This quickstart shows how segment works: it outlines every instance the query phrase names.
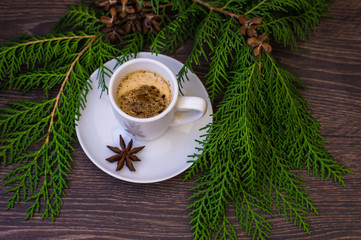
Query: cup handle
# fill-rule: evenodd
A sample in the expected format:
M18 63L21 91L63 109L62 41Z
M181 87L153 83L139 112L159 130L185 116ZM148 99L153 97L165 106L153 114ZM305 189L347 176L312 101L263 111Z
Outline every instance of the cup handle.
M204 116L205 113L207 109L207 103L203 98L190 96L179 96L175 107L175 114L171 126L176 126L186 124L197 120Z

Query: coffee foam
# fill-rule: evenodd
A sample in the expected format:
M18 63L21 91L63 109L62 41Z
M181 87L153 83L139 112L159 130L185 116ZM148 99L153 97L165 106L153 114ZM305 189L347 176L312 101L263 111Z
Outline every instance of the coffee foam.
M116 100L118 106L126 113L134 117L147 118L158 115L166 109L170 103L172 96L169 83L160 75L158 73L146 70L139 70L130 73L123 77L120 82L117 89Z

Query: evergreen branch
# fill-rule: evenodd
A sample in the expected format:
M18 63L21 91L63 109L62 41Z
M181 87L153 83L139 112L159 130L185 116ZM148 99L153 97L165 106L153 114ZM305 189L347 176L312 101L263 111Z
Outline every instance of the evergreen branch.
M212 52L214 48L213 43L213 36L217 36L217 32L222 22L222 17L218 14L212 11L210 11L205 17L202 21L197 28L192 50L182 68L178 74L178 81L181 88L182 86L182 82L184 82L184 78L186 78L188 70L194 73L192 66L194 64L199 65L200 63L199 57L202 56L206 59L208 59L208 55L204 49L204 45L207 45Z
M263 7L261 6L267 2L267 0L261 0L263 1L258 1L258 3L251 8L251 9L246 12L245 11L245 15L249 15L255 11L257 9L261 7Z
M49 91L59 84L64 79L65 75L59 68L51 68L53 69L45 68L40 68L42 69L37 69L33 71L20 74L11 81L5 82L4 86L11 86L16 89L23 89L24 94L34 89L38 89L40 88L44 90L47 97L49 92Z
M214 101L217 96L225 89L225 85L229 82L228 72L229 64L232 60L234 51L238 51L244 43L244 39L239 37L237 31L239 26L237 21L231 17L227 22L222 25L218 35L214 50L210 55L213 55L210 60L210 67L209 71L206 75L206 85L211 101Z
M320 126L306 110L310 108L304 99L300 95L299 90L291 82L298 81L295 76L285 70L280 68L272 57L266 54L265 69L267 69L268 78L273 80L269 83L274 87L271 88L272 103L275 110L271 120L274 130L279 133L274 132L273 135L279 134L283 134L283 141L279 142L278 148L284 150L287 146L287 158L291 160L294 167L301 169L305 167L309 173L316 177L320 174L322 180L330 178L339 183L345 186L343 175L353 173L341 165L334 160L331 154L326 151L323 145L325 141L320 133Z
M250 10L247 10L244 14L248 16L257 16L263 18L267 16L280 14L281 13L285 13L289 12L289 9L296 9L298 10L302 8L302 6L300 6L300 2L304 2L306 1L290 0L264 0L260 1L254 1L246 7Z
M193 5L194 5L194 2L192 1L176 0L172 0L172 9L178 12L178 15L184 15L185 12Z
M208 223L212 220L210 216L210 212L208 210L208 204L209 204L207 196L210 190L207 184L209 178L211 177L209 173L206 173L198 178L199 184L190 190L197 191L188 199L191 200L196 199L186 209L194 209L187 215L192 217L190 224L193 225L190 229L194 231L193 232L194 239L210 239L212 231Z
M83 36L72 36L58 37L46 39L42 39L26 42L20 45L24 46L31 45L35 44L42 43L50 41L55 41L67 39L75 39L92 38L97 37L97 35L87 35Z
M117 63L114 68L114 69L121 65L123 63L127 61L131 58L135 58L137 53L141 51L144 47L147 41L146 36L142 34L139 32L135 32L137 33L130 34L125 37L125 42L124 40L123 45L119 52L119 57L117 57Z
M215 7L212 5L208 3L201 0L192 0L195 2L207 8L211 11L214 11L219 12L223 14L227 15L231 17L233 17L237 19L241 16L239 15L228 11L223 8L219 8Z
M8 200L8 209L14 207L15 203L20 201L22 195L24 200L33 202L28 209L27 219L39 211L43 200L45 208L42 214L42 219L49 216L53 220L58 216L67 185L65 180L71 168L70 162L72 161L71 152L75 149L71 146L75 130L75 121L80 115L79 109L85 106L85 98L90 86L87 80L92 72L106 61L115 57L113 53L119 51L108 44L100 40L97 34L90 37L79 35L79 37L57 37L48 40L55 46L70 39L77 42L68 45L68 54L60 60L55 60L54 65L50 64L43 66L32 72L38 74L43 72L50 73L59 64L65 64L59 71L63 73L63 79L60 83L58 95L53 99L36 102L21 102L9 103L7 108L3 109L0 115L0 130L2 134L0 141L0 154L4 159L5 164L19 162L21 166L16 166L4 177L5 185L11 187L5 192L14 194ZM44 38L22 44L30 46L45 43L48 39ZM27 84L23 85L13 79L13 85L28 88ZM39 149L34 151L29 150L41 145ZM98 58L89 58L90 53ZM31 88L38 84L32 84Z
M36 102L31 101L21 102L11 102L6 104L10 107L3 109L1 114L0 123L0 132L3 134L8 134L13 131L24 130L25 126L33 124L33 119L36 118L40 119L44 118L49 111L53 100L44 100L46 101Z
M278 215L284 214L285 220L302 229L307 233L310 234L308 219L309 211L311 211L317 215L318 211L309 195L311 195L306 191L305 183L301 177L295 173L288 172L291 168L285 159L280 156L277 152L282 152L275 148L272 148L272 160L269 164L268 175L267 175L269 186L269 194L274 193L274 202L271 204L275 206Z
M97 37L97 35L95 35L90 41L79 53L72 63L62 83L54 104L53 111L52 109L50 120L48 131L49 133L51 129L52 129L54 120L54 115L59 103L60 98L63 93L63 91L64 87L68 80L70 75L73 70L75 65L79 60L80 58L84 53L94 42ZM49 135L46 136L45 143L47 144L49 141Z
M206 169L199 179L192 198L193 202L190 207L195 209L191 212L193 229L195 236L207 236L208 232L204 231L204 223L200 226L198 222L200 217L205 215L200 212L200 205L205 205L211 218L207 220L210 229L216 229L225 215L230 200L235 201L241 185L253 192L264 188L265 184L258 176L267 175L267 169L265 165L268 157L267 143L264 138L264 134L260 129L264 128L263 118L260 110L264 108L265 101L259 98L263 95L264 87L263 80L259 78L258 65L257 61L242 67L235 72L221 104L213 117L213 122L208 130L203 147L200 154L194 154L197 159L186 175L186 180L200 170ZM247 55L242 55L237 59L239 63L249 56ZM243 45L245 49L249 50L249 45Z
M89 34L98 33L102 25L100 21L96 15L96 11L92 7L81 4L72 5L68 11L61 17L57 23L54 28L56 32L72 31L81 30Z
M232 224L227 218L228 217L223 216L222 221L216 233L215 234L215 239L227 240L228 239L237 239L237 232L235 228Z
M310 235L308 219L306 215L308 215L308 212L304 210L304 208L299 204L291 198L288 197L286 193L281 192L276 188L275 187L276 208L279 214L279 215L283 214L287 221L293 223L294 226L297 226L297 224L309 235Z
M186 9L182 10L182 13L180 13L159 32L156 34L155 38L150 47L150 51L157 53L166 53L178 49L184 42L188 38L193 35L199 23L199 19L197 16L197 12L195 7L192 5Z
M4 111L0 116L0 129L2 134L0 139L2 154L5 166L12 163L19 162L27 162L22 153L32 145L41 140L41 136L45 129L46 124L49 118L48 115L50 111L53 100L45 100L47 101L35 102L27 102L9 103L8 105L13 107L13 109L7 108Z
M286 16L273 18L275 17L266 18L262 25L265 31L274 38L276 42L282 42L284 46L291 46L291 48L295 48L297 45L297 39L305 41L310 34L314 31L320 20L324 15L323 13L328 10L328 5L322 2L305 7L303 7L302 10L298 10L295 14L290 13Z
M120 50L114 46L108 43L103 40L101 34L99 36L84 54L82 57L86 63L84 65L92 65L96 68L99 68L97 79L98 79L98 88L102 89L102 94L105 90L107 93L108 89L105 81L106 77L109 77L112 73L112 69L108 69L104 64L110 59L112 59L116 56L122 55ZM94 58L95 55L98 58Z
M153 10L156 14L159 14L159 9L165 8L173 5L171 1L170 3L169 0L150 0L150 4ZM137 0L140 5L143 6L147 6L149 7L148 3L145 3L144 0Z
M60 36L50 35L46 37L32 37L32 40L7 43L0 46L0 78L4 78L8 77L10 82L6 85L11 86L11 81L22 68L25 67L29 69L33 69L40 63L44 63L47 67L47 63L60 56L66 56L74 51L83 39L95 38L98 35L74 35L72 32L67 35L61 34Z
M273 216L270 202L266 202L269 198L261 193L259 196L255 196L249 193L242 188L241 189L239 196L236 202L235 208L237 220L239 221L241 229L244 229L247 235L252 237L252 239L264 239L269 238L269 234L273 228L265 216L262 215L262 213Z
M305 186L306 183L304 181L298 174L289 172L288 168L287 168L281 163L277 162L279 174L278 179L276 178L277 182L275 183L279 191L286 191L290 199L294 199L296 203L297 201L300 205L305 211L309 210L313 212L318 216L318 211L315 205L312 200L309 196L310 194L304 190L308 189ZM269 182L272 182L271 178Z

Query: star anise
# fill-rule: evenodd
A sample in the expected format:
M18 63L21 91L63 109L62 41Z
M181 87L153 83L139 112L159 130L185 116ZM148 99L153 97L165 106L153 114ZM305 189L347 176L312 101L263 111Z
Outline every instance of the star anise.
M138 157L133 154L135 154L142 150L145 146L138 147L132 149L133 142L132 138L126 147L125 144L123 137L120 134L120 143L121 149L107 145L108 148L117 154L110 157L106 159L108 161L112 163L113 162L118 161L116 171L119 171L124 165L125 162L130 171L135 171L132 161L141 161Z
M256 25L261 24L263 19L255 17L250 20L247 20L247 16L245 15L241 15L238 19L239 21L242 25L240 29L240 31L241 35L246 36L253 37L257 36L257 32L255 24Z

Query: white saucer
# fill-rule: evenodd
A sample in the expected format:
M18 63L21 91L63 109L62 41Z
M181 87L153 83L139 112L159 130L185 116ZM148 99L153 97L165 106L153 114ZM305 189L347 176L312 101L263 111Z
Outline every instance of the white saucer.
M202 83L195 74L188 73L189 81L184 82L182 91L185 95L202 97L207 100L208 108L204 117L192 123L180 126L169 128L165 134L156 140L148 141L144 141L134 140L133 147L146 146L143 150L136 154L141 160L140 162L133 162L135 167L136 171L132 172L125 166L119 171L115 171L117 163L109 163L105 159L115 154L105 146L107 145L119 147L119 135L121 133L126 143L130 141L131 135L121 128L116 121L112 111L110 101L107 94L101 94L101 89L98 89L97 70L90 77L92 89L87 96L86 108L81 111L81 116L76 126L76 131L79 142L85 153L95 165L108 174L119 179L131 182L142 183L149 183L162 181L173 177L179 174L188 168L192 163L186 162L194 159L188 156L194 154L200 145L196 140L201 140L205 132L202 128L212 121L211 115L213 111L208 95ZM176 75L184 64L174 59L164 55L155 56L150 53L142 52L137 55L137 58L151 58L166 64ZM109 69L113 69L116 63L114 59L105 64ZM107 78L105 83L109 84L109 78Z

